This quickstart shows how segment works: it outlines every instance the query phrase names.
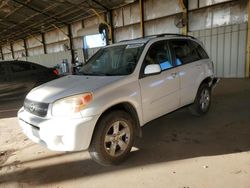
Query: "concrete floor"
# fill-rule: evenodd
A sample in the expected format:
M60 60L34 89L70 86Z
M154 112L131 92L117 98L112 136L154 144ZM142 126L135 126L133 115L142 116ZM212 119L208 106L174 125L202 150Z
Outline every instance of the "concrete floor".
M119 166L109 167L100 166L90 159L88 152L69 153L53 152L28 140L21 132L15 116L16 110L21 104L16 102L9 104L1 104L0 113L0 187L95 187L110 188L147 187L194 188L250 188L250 80L246 79L226 79L221 81L214 92L212 105L209 113L202 117L195 117L191 115L186 108L182 109L158 119L150 123L143 128L143 139L138 139L129 159Z

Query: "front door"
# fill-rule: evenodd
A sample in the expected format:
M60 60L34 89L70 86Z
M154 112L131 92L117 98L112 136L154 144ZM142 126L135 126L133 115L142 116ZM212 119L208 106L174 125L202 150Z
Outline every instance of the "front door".
M168 44L167 41L159 41L152 44L148 51L146 55L143 63L140 77L139 81L141 89L142 106L143 112L143 117L144 123L148 122L154 119L172 111L180 107L180 103L180 96L179 96L180 82L178 74L178 68L173 65ZM161 68L162 72L156 75L143 75L145 67L150 64L159 64Z

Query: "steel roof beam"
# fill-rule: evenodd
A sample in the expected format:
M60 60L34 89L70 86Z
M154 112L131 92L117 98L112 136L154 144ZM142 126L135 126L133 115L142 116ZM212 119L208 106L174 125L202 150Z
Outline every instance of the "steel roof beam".
M43 25L47 24L51 24L51 20L48 18L44 19L43 18L40 22L32 24L26 27L25 30L23 30L15 34L16 37L20 32L20 34L26 32L26 33L30 31L28 30L34 30L37 26L37 28L42 26ZM73 7L71 7L67 9L62 12L55 14L58 15L63 14L63 16L66 16L74 12L75 12L75 10L71 11L68 11ZM24 23L28 20L32 18L37 15L38 15L38 13L35 15L33 15L24 21ZM49 6L48 8L50 9ZM27 29L30 28L32 29ZM83 15L82 13L81 15ZM8 35L7 36L8 38Z
M105 9L105 10L110 11L110 8L107 7L103 5L103 4L96 0L92 0L94 3L100 6Z
M47 12L44 12L32 6L19 1L20 0L11 0L19 4L23 5L23 6L28 8L45 16L55 20L56 21L64 24L67 25L68 23L61 20L56 17L46 13Z
M34 14L20 22L17 24L19 25L24 23L31 19L32 18L40 14L41 13L38 13ZM14 26L11 26L7 28L0 32L0 34L5 32L8 31L8 30L13 28L17 26L17 25L12 25ZM54 4L50 6L45 9L44 11L46 11L50 10L50 9L55 7L55 4Z

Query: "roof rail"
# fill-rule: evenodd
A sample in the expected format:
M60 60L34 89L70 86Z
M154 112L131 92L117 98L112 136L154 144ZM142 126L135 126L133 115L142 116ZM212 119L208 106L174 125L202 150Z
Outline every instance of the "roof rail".
M197 39L195 37L188 35L181 34L175 33L161 33L163 34L151 35L154 36L158 37L171 36L175 36L188 37L193 39Z
M143 39L151 38L155 37L155 38L159 37L172 36L189 37L187 38L197 39L194 37L189 35L185 35L176 33L161 33L163 34L150 35L143 37L141 37L133 39L128 39L120 41L118 42L124 42L132 40L136 40Z
M155 35L149 35L151 36L140 37L132 39L127 39L119 41L119 44L121 42L125 42L129 41L134 40L146 39L152 37L153 38L154 37L158 37Z

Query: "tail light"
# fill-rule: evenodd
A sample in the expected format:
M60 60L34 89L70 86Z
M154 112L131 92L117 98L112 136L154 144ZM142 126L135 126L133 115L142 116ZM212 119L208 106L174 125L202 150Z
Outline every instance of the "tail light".
M56 68L55 70L54 68L53 73L58 76L59 74L58 70Z

